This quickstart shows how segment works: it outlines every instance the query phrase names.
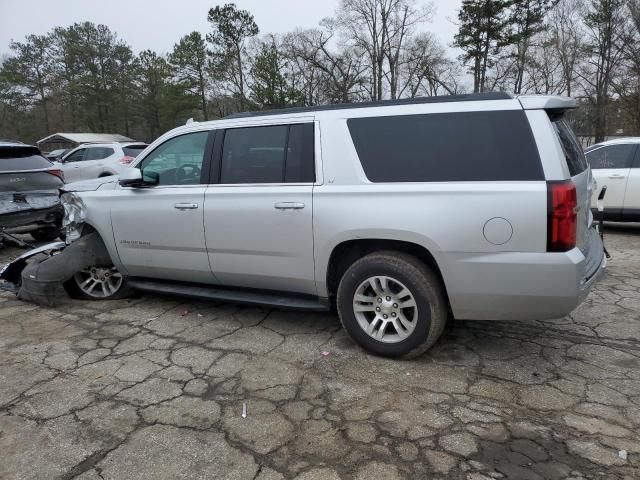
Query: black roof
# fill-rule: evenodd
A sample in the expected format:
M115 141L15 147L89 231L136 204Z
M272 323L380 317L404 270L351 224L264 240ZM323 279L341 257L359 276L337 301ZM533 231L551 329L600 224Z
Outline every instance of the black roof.
M315 112L320 111L388 106L420 104L472 101L505 100L514 98L506 92L488 92L480 93L409 98L400 99L336 104L322 105L310 107L294 107L270 110L234 113L225 117L227 119L295 113Z

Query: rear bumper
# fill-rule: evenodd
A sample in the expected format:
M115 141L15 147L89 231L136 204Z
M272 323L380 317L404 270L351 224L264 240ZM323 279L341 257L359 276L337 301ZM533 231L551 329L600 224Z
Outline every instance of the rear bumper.
M565 253L522 253L512 252L480 255L476 254L451 254L445 279L453 313L456 319L473 320L535 320L559 318L568 314L582 302L603 273L606 266L606 259L601 239L594 229L591 234L588 258L577 248Z
M64 209L61 204L58 204L47 208L23 210L18 212L4 214L0 215L0 227L9 233L26 233L37 230L44 227L51 226L60 226L64 215Z

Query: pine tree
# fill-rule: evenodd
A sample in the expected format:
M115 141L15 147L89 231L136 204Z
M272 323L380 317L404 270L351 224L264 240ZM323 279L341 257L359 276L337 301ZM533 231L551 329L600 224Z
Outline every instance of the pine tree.
M474 77L474 92L480 92L485 90L487 74L487 70L490 66L492 61L491 57L497 53L498 49L509 44L512 40L509 30L509 21L507 17L507 11L511 4L511 0L463 0L461 9L458 16L460 23L459 31L455 38L454 46L463 50L462 60L465 65L470 65L470 71Z

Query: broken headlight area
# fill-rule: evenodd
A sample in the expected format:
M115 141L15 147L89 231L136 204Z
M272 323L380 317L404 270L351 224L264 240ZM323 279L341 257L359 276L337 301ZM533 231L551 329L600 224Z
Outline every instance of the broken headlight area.
M81 237L83 227L86 216L86 208L80 197L73 193L63 193L60 198L62 204L64 208L64 216L62 224L62 229L65 241L69 244L77 240Z

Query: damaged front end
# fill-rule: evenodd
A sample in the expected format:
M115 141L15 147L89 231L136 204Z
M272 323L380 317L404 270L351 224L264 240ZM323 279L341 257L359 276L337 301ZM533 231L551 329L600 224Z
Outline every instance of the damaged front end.
M65 295L63 284L68 281L78 272L92 266L110 266L112 262L107 250L98 233L93 232L83 236L76 241L68 245L63 242L52 243L27 252L3 268L0 274L0 288L16 292L19 299L42 305L52 306L58 303L59 299Z
M54 305L60 297L65 296L63 285L77 273L89 267L112 267L112 261L101 236L86 223L87 210L80 193L84 191L113 188L117 177L106 177L66 185L61 189L60 202L64 210L61 237L64 241L51 243L31 250L20 256L0 270L0 289L16 292L19 299L45 305Z
M17 258L0 270L0 289L15 292L20 299L43 305L54 305L60 297L65 295L63 285L78 272L91 266L100 265L111 265L111 259L103 242L98 233L93 232L83 235L84 222L86 217L86 208L80 197L72 192L63 192L60 199L64 209L64 217L62 227L62 238L66 241L52 243L30 250Z

